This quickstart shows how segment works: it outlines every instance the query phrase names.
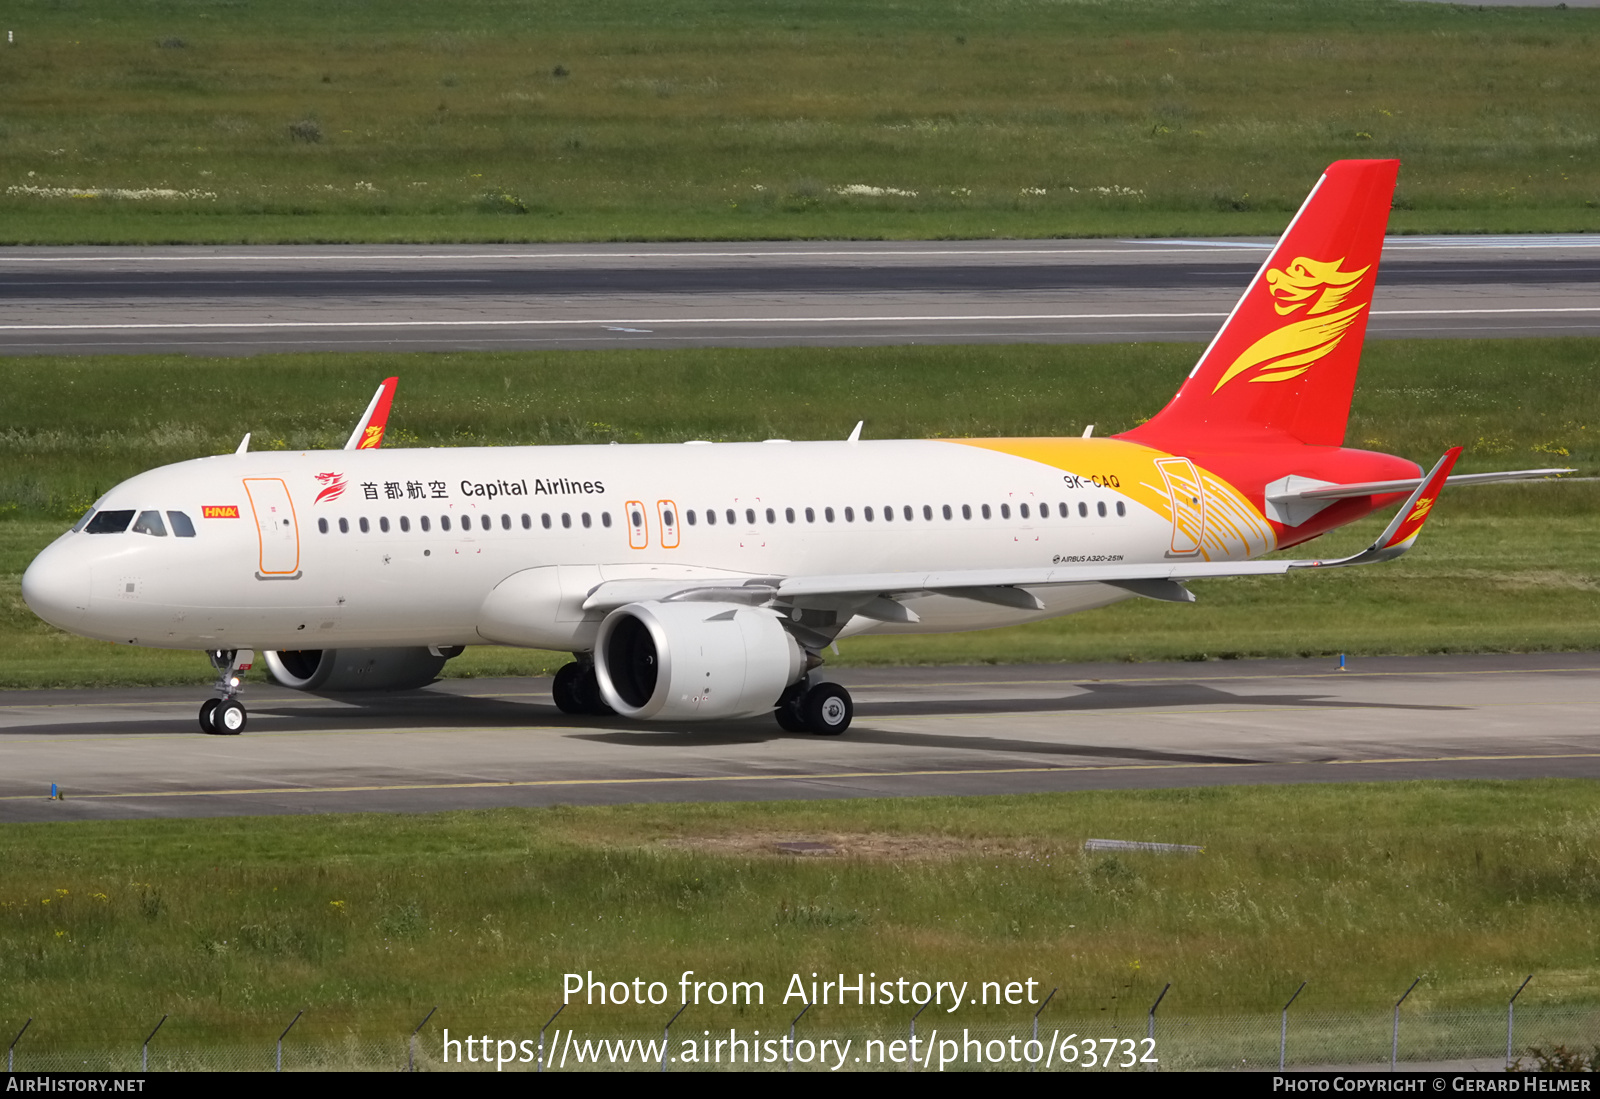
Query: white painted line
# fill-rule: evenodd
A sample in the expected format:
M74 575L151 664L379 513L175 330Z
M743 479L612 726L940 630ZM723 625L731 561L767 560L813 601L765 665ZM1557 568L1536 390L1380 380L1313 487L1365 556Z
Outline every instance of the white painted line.
M621 319L600 318L328 321L147 322L84 324L22 324L0 325L0 331L77 331L227 329L343 329L454 327L596 327L611 329L651 325L697 325L931 323L946 323L1026 321L1129 320L1223 318L1229 314L1219 311L1162 313L1044 314L921 316L736 317ZM1371 316L1451 316L1600 313L1600 305L1585 307L1552 307L1422 310L1377 310Z
M1269 251L1273 240L1254 241L1215 239L1118 240L1115 247L1068 247L937 249L881 247L773 250L639 251L428 252L424 246L410 253L300 252L301 246L263 246L281 251L253 253L201 252L151 254L120 252L83 255L40 255L0 254L0 263L37 264L261 262L290 263L469 260L594 260L615 259L650 260L860 258L976 257L1183 254L1203 249ZM1385 251L1600 248L1600 234L1586 235L1532 236L1390 237L1385 240Z
M1134 241L1126 248L1072 248L944 250L871 249L812 251L605 252L448 253L423 252L395 254L325 253L246 254L212 253L189 255L131 255L39 256L0 255L0 263L125 263L164 262L169 263L223 261L303 262L336 261L341 263L363 261L503 260L706 259L779 259L887 257L896 258L1018 256L1188 254L1193 247L1141 247ZM1240 244L1236 247L1267 249L1270 245Z

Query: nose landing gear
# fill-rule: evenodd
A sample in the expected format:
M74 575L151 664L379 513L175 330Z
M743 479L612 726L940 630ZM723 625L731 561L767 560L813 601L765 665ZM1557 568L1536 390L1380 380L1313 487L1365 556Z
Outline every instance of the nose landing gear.
M236 735L242 732L247 722L247 713L244 706L235 697L241 688L244 674L253 664L254 650L215 650L208 653L212 664L219 674L214 688L221 697L207 700L199 709L199 723L202 732L213 735Z

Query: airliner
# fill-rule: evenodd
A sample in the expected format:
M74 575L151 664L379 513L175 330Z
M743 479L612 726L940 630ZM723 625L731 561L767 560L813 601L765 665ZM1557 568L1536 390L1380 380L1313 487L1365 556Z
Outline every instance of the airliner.
M71 633L123 644L207 651L219 677L198 718L203 733L239 734L248 720L238 692L258 650L277 683L311 692L408 690L427 684L467 645L527 646L574 653L552 683L560 710L668 722L771 714L784 730L834 736L852 723L850 693L819 674L826 653L848 635L990 629L1098 608L1129 598L1192 602L1186 581L1360 565L1392 559L1411 547L1445 484L1541 477L1566 470L1525 470L1451 477L1459 446L1426 472L1408 459L1342 445L1399 162L1339 161L1327 169L1174 398L1147 422L1113 437L866 440L858 426L846 440L429 449L381 447L396 380L383 383L342 451L239 451L161 467L120 483L30 564L22 596L40 618ZM1261 558L1398 503L1392 522L1367 550L1338 560Z

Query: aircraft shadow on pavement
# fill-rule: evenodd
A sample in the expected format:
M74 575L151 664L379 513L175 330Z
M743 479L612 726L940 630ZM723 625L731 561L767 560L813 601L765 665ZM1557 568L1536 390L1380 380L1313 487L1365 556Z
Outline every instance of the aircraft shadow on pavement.
M331 731L462 726L513 728L532 726L596 730L582 738L607 743L691 747L764 742L787 739L810 739L810 733L785 733L768 718L716 723L664 722L595 729L624 719L565 715L542 697L526 701L471 697L426 690L384 694L324 696L326 704L247 699L253 719L271 719L272 730L315 725ZM855 711L858 724L846 737L856 743L898 743L959 748L964 740L990 751L1016 750L1037 753L1058 750L1041 742L939 734L903 734L861 728L860 722L878 718L1091 713L1134 709L1232 707L1445 711L1465 709L1457 706L1354 701L1307 693L1238 694L1197 683L1142 684L1081 683L1083 693L1062 697L857 701ZM158 732L157 722L109 720L66 724L46 723L9 726L2 735L97 735ZM1073 755L1096 754L1092 749L1070 751Z

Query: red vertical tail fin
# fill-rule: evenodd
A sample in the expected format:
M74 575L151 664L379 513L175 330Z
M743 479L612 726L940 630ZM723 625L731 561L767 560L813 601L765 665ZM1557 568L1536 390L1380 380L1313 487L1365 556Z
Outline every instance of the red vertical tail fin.
M345 445L344 449L376 449L380 447L397 384L397 377L389 377L382 382Z
M1342 444L1399 164L1395 160L1336 161L1325 172L1174 399L1158 415L1122 436L1167 450L1186 451L1228 440L1256 439L1333 446Z

